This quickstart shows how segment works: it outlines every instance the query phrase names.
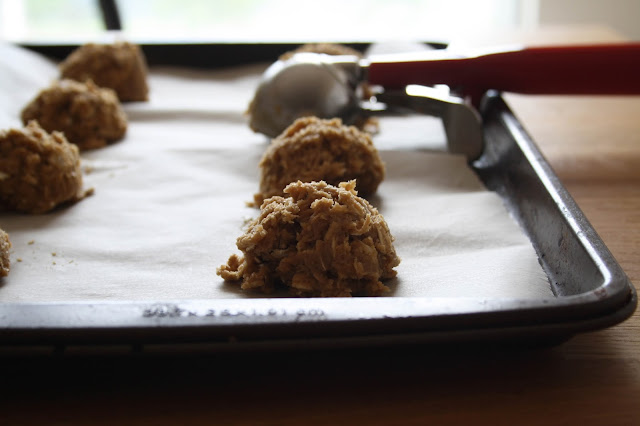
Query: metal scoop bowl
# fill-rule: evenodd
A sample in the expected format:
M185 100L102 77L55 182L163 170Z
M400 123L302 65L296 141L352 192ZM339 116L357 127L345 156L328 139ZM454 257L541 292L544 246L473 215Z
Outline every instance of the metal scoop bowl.
M358 73L358 58L354 56L332 56L324 54L306 53L298 53L285 60L278 60L265 71L249 108L250 116L250 128L273 138L278 135L297 118L312 115L322 118L340 117L348 124L359 114L358 84L361 77Z
M367 117L385 115L403 115L411 113L419 113L442 118L450 152L463 154L470 158L476 158L482 151L481 122L478 112L460 98L430 88L413 85L404 89L381 91L376 88L363 86L364 69L356 56L336 56L312 53L298 53L285 60L278 60L266 70L249 109L251 129L271 137L276 137L298 117L315 116L322 118L340 117L345 124L352 124Z

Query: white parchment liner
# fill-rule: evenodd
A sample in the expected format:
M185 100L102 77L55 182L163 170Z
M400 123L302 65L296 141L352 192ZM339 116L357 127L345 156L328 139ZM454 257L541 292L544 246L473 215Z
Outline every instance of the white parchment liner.
M13 245L11 274L0 282L0 302L16 302L198 299L256 297L239 291L236 285L224 283L214 272L236 249L235 240L243 231L244 221L257 215L256 209L245 206L259 186L257 165L268 141L248 129L244 112L264 66L211 71L179 69L153 69L150 78L151 102L125 105L130 122L126 138L110 146L82 154L86 186L95 188L95 194L75 205L39 216L0 212L0 227L9 233ZM382 119L381 133L373 138L387 166L387 177L371 201L385 217L396 240L396 250L402 259L397 278L387 283L392 288L391 297L553 298L553 293L531 245L505 209L497 195L485 189L462 158L433 150L444 145L444 137L439 120L426 117ZM0 66L0 124L3 129L20 126L19 113L23 106L58 75L54 64L34 54L1 44L0 53L5 59Z

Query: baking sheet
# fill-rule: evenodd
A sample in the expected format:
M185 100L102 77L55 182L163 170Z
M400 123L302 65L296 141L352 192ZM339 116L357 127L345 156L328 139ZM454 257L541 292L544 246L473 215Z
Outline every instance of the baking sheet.
M9 233L13 244L11 274L0 283L0 302L33 302L241 298L262 296L240 292L237 285L224 283L214 272L235 251L235 240L241 233L246 220L257 215L257 210L246 206L258 188L257 164L268 141L248 129L244 113L264 65L213 71L199 71L175 68L154 68L150 76L151 102L125 105L130 124L126 138L108 147L82 154L86 186L95 188L95 194L73 206L40 216L0 213L0 226ZM498 196L484 188L462 158L439 151L445 144L440 121L426 117L383 119L380 134L373 138L387 166L387 177L371 201L385 217L396 240L396 250L402 259L397 278L387 283L392 288L391 297L553 298L550 286L530 243L507 212ZM32 53L3 44L0 51L8 60L0 65L0 111L1 128L19 126L19 110L57 75L55 65Z

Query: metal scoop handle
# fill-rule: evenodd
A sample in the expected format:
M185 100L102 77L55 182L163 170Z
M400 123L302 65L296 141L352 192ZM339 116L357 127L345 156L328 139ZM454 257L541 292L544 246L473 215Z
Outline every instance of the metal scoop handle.
M510 48L462 56L447 50L372 57L366 66L370 83L377 84L389 89L401 88L409 84L419 84L426 85L445 84L477 100L489 89L527 94L573 94L596 95L623 95L640 94L640 43L631 43L515 48Z

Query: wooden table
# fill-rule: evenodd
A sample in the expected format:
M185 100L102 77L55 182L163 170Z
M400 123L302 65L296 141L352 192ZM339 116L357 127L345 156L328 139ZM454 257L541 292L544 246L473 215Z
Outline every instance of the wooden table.
M640 314L635 313L631 319L610 329L580 335L557 347L531 350L482 347L456 347L443 350L431 347L412 347L360 350L236 355L224 354L193 357L131 358L123 359L5 360L0 368L0 424L296 424L506 424L560 424L595 425L640 424ZM640 279L640 97L619 98L609 97L535 97L506 95L508 102L542 149L550 163L636 286ZM556 30L535 34L539 42L610 41L618 37L605 29L591 28L578 31Z

